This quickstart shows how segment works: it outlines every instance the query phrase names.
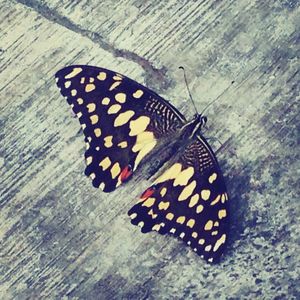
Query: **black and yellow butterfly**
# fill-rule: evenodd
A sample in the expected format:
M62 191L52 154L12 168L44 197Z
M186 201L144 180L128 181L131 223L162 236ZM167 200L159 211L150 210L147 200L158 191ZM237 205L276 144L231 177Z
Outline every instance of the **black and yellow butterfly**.
M102 68L83 65L76 65L67 67L57 72L56 77L58 86L79 119L85 136L86 147L85 158L87 163L85 174L91 178L94 186L99 187L105 192L110 192L129 179L143 160L150 161L158 173L155 181L142 195L138 202L128 212L132 223L141 227L142 232L156 231L162 234L171 233L185 241L196 253L210 262L218 261L224 249L227 240L228 222L228 198L223 177L214 153L201 133L201 127L206 123L206 117L197 113L191 121L187 121L183 115L167 101L152 91L132 80L118 73ZM153 160L159 158L163 161L159 166Z

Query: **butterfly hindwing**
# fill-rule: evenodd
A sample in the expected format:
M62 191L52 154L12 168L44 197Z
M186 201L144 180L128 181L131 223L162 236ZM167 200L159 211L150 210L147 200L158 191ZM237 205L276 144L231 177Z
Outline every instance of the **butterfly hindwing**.
M161 234L171 233L180 238L189 245L199 255L203 257L210 262L216 262L222 253L226 242L226 236L228 228L228 215L227 202L228 198L224 181L217 162L210 148L205 140L201 137L197 137L185 150L181 157L164 172L161 176L157 178L153 185L143 193L138 203L132 207L129 213L132 223L141 227L141 232L157 231Z
M67 67L57 72L56 79L58 86L79 119L85 136L86 148L85 156L87 165L85 174L91 178L94 186L99 187L106 192L112 191L119 185L130 177L144 157L153 150L159 138L176 131L185 122L185 118L168 102L147 88L128 78L112 71L97 67L77 65Z

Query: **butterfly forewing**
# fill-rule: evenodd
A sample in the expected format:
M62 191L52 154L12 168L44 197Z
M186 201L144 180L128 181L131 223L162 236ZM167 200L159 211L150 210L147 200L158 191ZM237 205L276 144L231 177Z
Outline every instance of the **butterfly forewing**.
M205 140L200 136L188 146L181 157L159 177L156 180L152 186L144 192L139 201L129 212L132 223L141 227L142 232L157 231L162 234L170 233L180 238L189 245L198 254L210 262L217 262L223 251L227 239L228 215L227 202L228 198L224 181L216 160Z
M153 150L157 143L157 139L178 130L185 121L184 117L168 102L150 90L123 75L102 68L87 66L69 66L59 71L56 75L57 84L61 91L62 95L66 97L68 102L79 119L85 136L86 148L85 157L87 166L85 171L86 175L92 178L93 185L107 192L113 191L116 187L129 178L145 156Z

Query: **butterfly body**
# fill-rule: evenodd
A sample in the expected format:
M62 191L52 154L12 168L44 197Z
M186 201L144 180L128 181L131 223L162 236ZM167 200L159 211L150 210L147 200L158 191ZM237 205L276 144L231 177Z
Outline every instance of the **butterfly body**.
M196 135L200 135L202 127L206 124L207 120L207 117L200 114L195 114L192 120L191 121L186 123L181 130L182 131L184 132L184 139L191 139L195 138Z
M132 223L141 227L142 232L156 231L162 234L170 233L182 239L198 254L210 262L218 261L226 244L228 225L227 193L223 177L213 151L201 133L201 129L208 119L197 113L191 121L187 121L181 113L167 101L154 92L132 80L118 73L106 69L89 66L78 65L65 68L56 73L57 85L79 119L85 136L86 148L85 156L87 164L85 174L91 178L94 186L100 188L105 192L111 192L130 178L142 163L149 162L152 167L149 177L154 175L155 181L142 195L139 201L128 211Z

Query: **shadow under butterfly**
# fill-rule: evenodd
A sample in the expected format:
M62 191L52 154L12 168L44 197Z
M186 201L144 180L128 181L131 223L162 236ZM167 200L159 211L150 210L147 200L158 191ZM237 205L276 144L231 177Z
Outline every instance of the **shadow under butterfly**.
M171 104L154 92L134 81L116 72L102 68L84 65L74 65L62 69L55 74L58 86L79 119L85 137L86 147L85 157L87 166L84 173L92 179L93 186L101 188L105 192L111 192L128 180L137 169L140 163L145 161L150 163L159 158L160 162L151 172L156 174L156 179L148 189L143 193L138 201L128 212L132 224L140 226L142 232L156 231L162 234L172 234L180 238L198 254L209 262L218 262L226 246L229 222L228 207L228 197L223 177L216 158L211 148L200 132L208 118L198 113L189 121Z

